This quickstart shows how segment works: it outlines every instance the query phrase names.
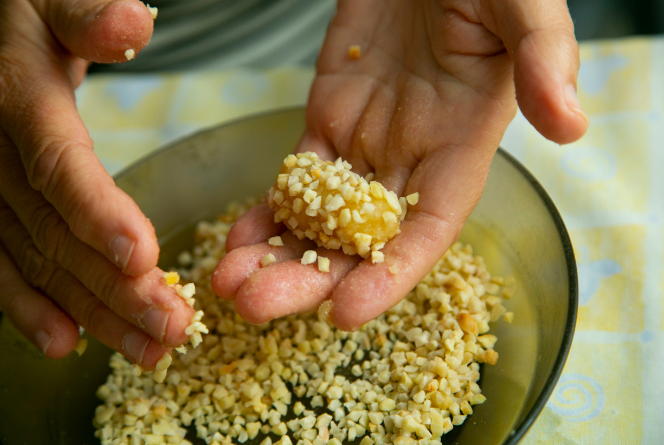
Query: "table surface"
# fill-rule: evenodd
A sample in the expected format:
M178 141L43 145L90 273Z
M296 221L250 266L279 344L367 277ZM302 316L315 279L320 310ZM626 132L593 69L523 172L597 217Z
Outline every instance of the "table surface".
M664 337L664 165L664 38L632 38L582 43L578 92L591 124L587 134L578 142L561 147L542 138L520 113L510 126L501 145L517 157L541 182L558 207L571 234L578 263L580 302L575 338L564 372L547 406L524 440L524 444L546 443L567 444L664 444ZM95 151L111 175L159 147L201 129L260 112L305 104L314 70L303 67L284 67L264 70L241 69L145 75L98 75L88 78L76 92L79 109L95 143Z

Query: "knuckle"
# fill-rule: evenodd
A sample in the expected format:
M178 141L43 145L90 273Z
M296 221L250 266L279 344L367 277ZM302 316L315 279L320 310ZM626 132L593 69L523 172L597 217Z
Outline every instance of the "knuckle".
M32 148L25 163L28 180L32 187L47 196L51 196L58 192L69 191L82 191L73 187L73 179L70 172L79 171L85 167L83 158L77 154L89 150L92 145L90 138L84 140L72 139L63 136L51 135L43 135L39 140L38 145ZM46 117L34 117L38 122L50 118ZM42 111L34 111L37 113Z
M73 314L71 314L76 321L87 330L91 330L91 327L103 325L104 316L107 309L103 302L95 297L84 299L77 303Z
M61 216L75 233L86 232L89 227L89 218L91 214L96 214L103 207L104 189L99 187L98 181L102 180L101 185L106 186L114 185L110 177L106 178L93 177L85 172L88 166L83 158L79 155L83 150L87 150L87 145L79 141L66 141L59 138L50 137L48 142L34 151L27 163L26 172L30 185L44 195L49 201L54 203Z
M124 275L117 273L119 274L103 274L99 276L91 286L91 291L112 310L117 310L118 306L117 302L123 288Z
M56 265L51 261L47 260L35 245L31 243L22 249L22 255L18 260L18 265L25 280L32 286L44 290L47 286L56 270Z
M62 268L54 265L53 271L47 274L42 274L42 289L46 295L51 296L60 306L67 313L80 325L89 330L97 326L101 326L106 319L107 309L104 303L93 295L78 279ZM52 261L47 263L54 264Z
M45 194L49 194L58 189L62 179L61 175L62 167L71 143L55 137L45 138L42 145L34 149L26 166L26 171L30 185L37 190Z
M37 205L28 223L28 228L36 246L42 253L47 260L54 260L59 262L59 260L65 258L69 243L69 230L67 225L53 206L44 201Z

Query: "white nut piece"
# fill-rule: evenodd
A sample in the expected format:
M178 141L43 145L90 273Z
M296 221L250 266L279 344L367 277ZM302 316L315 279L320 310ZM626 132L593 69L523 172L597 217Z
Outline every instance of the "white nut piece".
M87 349L88 341L87 339L82 339L80 338L77 343L74 349L74 350L80 358L83 354L86 350Z
M307 250L303 255L301 259L301 264L306 265L312 264L316 262L317 256L317 252L312 250Z
M419 193L417 192L411 194L406 196L406 201L411 205L416 205L419 201Z
M261 263L262 267L266 267L275 262L276 262L276 258L274 254L270 253L266 255L261 259Z
M372 263L383 263L384 261L384 256L383 252L377 251L372 251L371 254L371 259Z
M330 273L330 262L329 258L318 256L317 261L318 259L318 267L319 271L326 273Z
M153 20L157 20L156 19L158 15L158 8L156 7L152 7L148 4L146 4L146 6L150 12Z
M163 371L167 369L169 369L168 368L172 362L172 358L171 354L167 353L165 353L160 359L157 363L156 366L155 370L158 371Z

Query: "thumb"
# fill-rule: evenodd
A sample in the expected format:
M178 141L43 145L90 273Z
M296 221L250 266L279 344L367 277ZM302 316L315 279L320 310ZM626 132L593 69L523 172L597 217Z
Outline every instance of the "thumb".
M587 131L588 119L584 113L576 93L576 87L579 68L579 49L574 34L574 27L565 1L557 0L543 2L538 0L490 0L494 20L495 32L503 41L514 61L514 79L518 104L523 114L544 137L559 143L570 143L580 138Z
M31 0L38 12L62 45L75 55L87 60L100 63L109 63L127 61L126 50L133 50L135 54L148 44L153 32L153 20L151 11L145 4L137 0Z

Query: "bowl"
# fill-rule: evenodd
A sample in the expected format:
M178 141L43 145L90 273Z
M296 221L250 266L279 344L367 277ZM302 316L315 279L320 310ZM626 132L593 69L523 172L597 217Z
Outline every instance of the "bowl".
M445 443L472 444L514 444L519 442L544 407L562 371L572 340L576 317L578 295L576 266L570 239L559 213L542 187L528 171L504 150L499 149L492 162L485 191L462 233L460 240L473 245L476 254L484 256L489 269L496 275L515 275L518 291L506 305L515 314L513 324L497 322L491 331L500 338L495 349L501 354L497 365L483 367L480 385L487 399L464 424L443 437ZM284 157L295 146L304 126L304 110L290 109L245 119L202 132L160 150L117 175L116 183L132 197L154 224L162 249L160 264L163 268L175 264L175 255L192 245L194 224L201 219L210 219L222 212L228 202L262 194L273 181ZM111 351L92 338L83 357L74 355L58 361L48 360L16 332L5 318L0 318L0 445L34 444L98 444L91 422L97 402L95 391L109 373L108 361Z

